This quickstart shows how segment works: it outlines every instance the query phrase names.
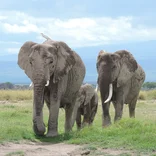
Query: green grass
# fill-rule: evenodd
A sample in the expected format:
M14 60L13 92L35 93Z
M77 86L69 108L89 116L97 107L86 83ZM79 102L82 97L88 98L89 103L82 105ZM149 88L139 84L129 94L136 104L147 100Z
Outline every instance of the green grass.
M6 155L7 156L25 156L24 152L22 151L15 151L17 152L12 152Z
M50 142L54 143L63 142L75 144L87 144L89 148L94 150L99 147L106 148L121 148L147 152L151 152L156 149L156 102L153 100L139 100L137 104L136 113L136 119L130 119L128 112L128 106L125 104L123 114L123 119L117 123L113 125L114 109L111 104L110 112L112 117L112 125L106 128L102 128L102 111L101 106L99 101L98 112L96 116L92 127L87 127L78 132L74 126L73 132L64 135L64 110L60 108L59 117L59 133L60 135L54 138L50 138L40 137L35 136L32 127L32 100L26 100L22 101L19 101L15 103L8 101L8 103L0 103L0 142L19 141L24 139L32 141L37 141ZM45 124L47 127L48 115L48 111L45 105L44 110L44 118Z

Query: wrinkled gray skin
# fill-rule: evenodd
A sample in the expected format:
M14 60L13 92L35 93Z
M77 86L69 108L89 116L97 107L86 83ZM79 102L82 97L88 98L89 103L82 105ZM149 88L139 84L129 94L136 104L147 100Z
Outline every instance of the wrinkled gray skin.
M65 108L65 132L71 131L72 127L72 116L73 110L78 92L83 81L85 74L85 67L83 62L77 53L74 52L68 45L63 42L52 41L49 37L44 43L40 44L29 41L24 43L19 52L18 57L18 65L22 68L33 83L33 89L34 93L33 100L33 128L36 135L44 135L45 131L45 126L43 122L43 111L42 109L45 101L49 109L48 130L46 136L49 137L58 136L58 120L59 108L61 107ZM49 85L45 87L45 85L49 79Z
M79 91L78 96L76 100L76 104L75 105L76 111L74 114L76 115L76 119L77 129L79 129L85 126L86 125L90 125L92 124L97 111L98 103L98 97L97 93L94 88L91 84L85 84L83 85L82 85ZM83 116L83 120L81 123L81 114ZM78 107L77 109L76 107Z
M110 103L112 100L115 110L115 114L114 121L116 121L122 117L123 109L123 105L125 104L129 104L129 116L131 117L135 117L135 109L138 95L141 87L145 79L145 73L141 67L136 61L132 55L128 51L124 50L120 50L113 53L107 53L103 51L100 51L97 60L98 81L98 87L100 91L101 95L101 99L103 112L103 126L107 126L111 124L111 120L109 112ZM109 90L109 84L112 83L113 85L113 94L110 102L104 103L108 96Z

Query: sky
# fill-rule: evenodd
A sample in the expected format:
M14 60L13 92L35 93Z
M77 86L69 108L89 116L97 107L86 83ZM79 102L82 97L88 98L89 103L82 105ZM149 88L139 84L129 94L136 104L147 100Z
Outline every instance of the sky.
M94 1L88 0L11 0L0 0L0 61L17 61L17 55L23 43L29 40L40 43L44 41L44 38L39 33L43 33L55 40L61 40L65 42L81 56L88 65L92 60L94 64L98 53L101 49L112 52L121 49L129 50L146 69L148 74L150 67L147 69L148 61L151 60L155 63L156 53L154 47L156 44L156 8L155 10L156 0L132 0L128 1L122 0L98 0ZM156 80L152 74L156 72L153 68L147 77L147 80ZM97 74L94 69L94 73L89 72L87 76L90 77L94 74L93 82L96 78ZM25 74L21 72L20 74Z

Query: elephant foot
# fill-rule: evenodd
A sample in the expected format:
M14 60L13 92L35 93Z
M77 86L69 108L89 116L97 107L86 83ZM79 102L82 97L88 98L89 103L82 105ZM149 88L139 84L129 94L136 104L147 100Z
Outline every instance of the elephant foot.
M104 128L109 127L111 124L111 122L104 122L102 126Z
M111 124L106 124L108 125L103 124L102 127L105 128L109 127Z
M40 136L44 136L45 130L46 132L45 125L43 124L39 125L33 124L33 129L36 135Z
M111 120L110 116L108 117L103 118L102 126L103 128L107 127L111 125Z
M115 123L121 120L122 117L118 116L120 117L115 117L114 119L114 123Z
M82 128L89 126L89 123L88 122L84 122L82 125Z
M53 137L58 136L58 132L48 132L46 135L46 137Z

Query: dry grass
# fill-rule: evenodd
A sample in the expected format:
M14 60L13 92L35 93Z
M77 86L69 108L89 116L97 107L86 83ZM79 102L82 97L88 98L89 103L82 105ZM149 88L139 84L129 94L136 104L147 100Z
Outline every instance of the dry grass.
M147 91L140 91L138 99L143 100L153 100L151 99L156 100L156 90L149 90Z
M0 90L0 101L16 101L27 100L31 100L32 98L33 91L31 90ZM156 100L156 90L151 90L147 91L140 91L138 98L140 100ZM99 97L100 97L100 93L98 92Z
M5 100L10 101L16 101L27 100L31 100L32 98L32 90L0 90L0 101L7 101Z

